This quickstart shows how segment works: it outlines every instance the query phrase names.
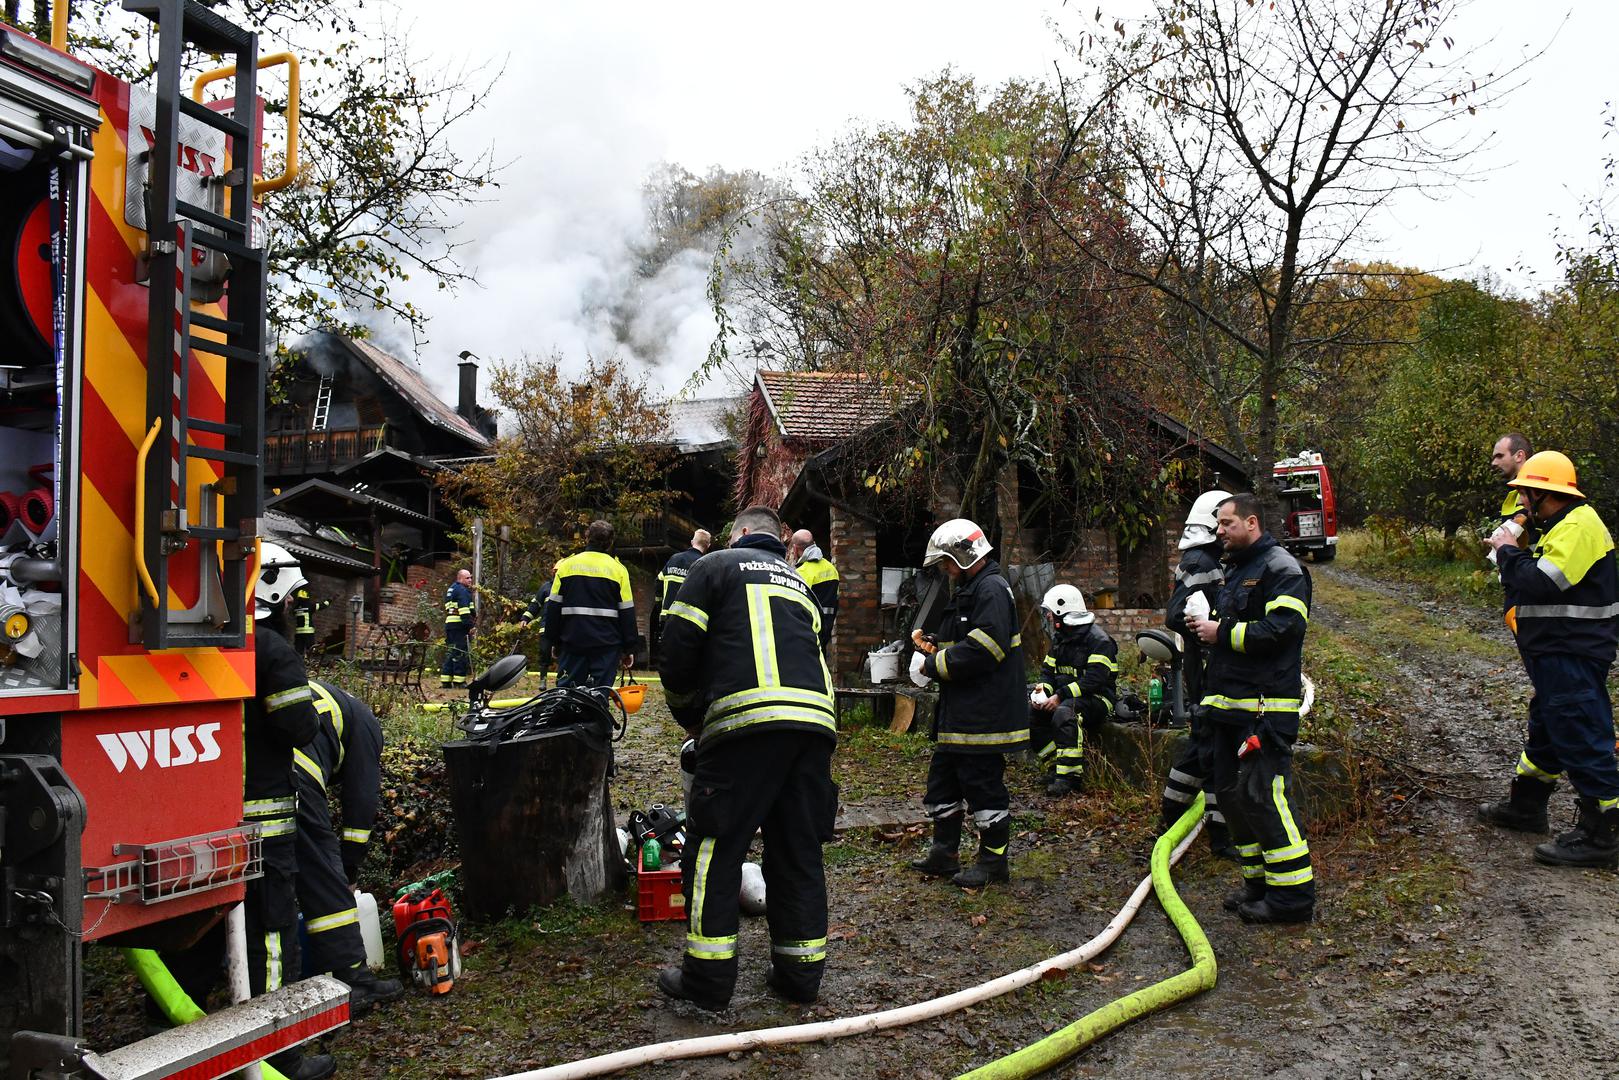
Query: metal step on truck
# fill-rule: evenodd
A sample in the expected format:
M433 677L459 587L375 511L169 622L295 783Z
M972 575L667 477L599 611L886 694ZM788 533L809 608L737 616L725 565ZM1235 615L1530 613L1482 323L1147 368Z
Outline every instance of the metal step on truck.
M123 7L156 23L157 65L150 87L130 84L67 55L64 2L50 44L0 24L0 1076L208 1077L228 1074L347 1022L347 988L326 976L304 981L119 1049L83 1044L83 956L88 947L183 949L240 905L246 882L260 873L261 837L243 818L243 701L254 693L252 590L257 554L266 353L266 265L257 199L296 174L296 60L258 55L258 38L192 0L125 0ZM256 84L261 67L290 66L287 164L281 177L263 178L263 106ZM210 55L226 62L183 91L182 76Z

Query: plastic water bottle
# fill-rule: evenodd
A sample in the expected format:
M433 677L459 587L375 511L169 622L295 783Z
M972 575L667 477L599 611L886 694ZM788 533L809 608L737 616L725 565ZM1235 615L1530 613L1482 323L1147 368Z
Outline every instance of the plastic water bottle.
M383 945L381 936L378 905L374 895L368 892L356 892L356 901L359 927L361 931L367 966L374 969L381 968L384 962Z
M661 869L661 846L655 836L649 836L645 841L642 847L641 860L643 869L653 871Z
M1150 709L1157 710L1162 706L1164 698L1164 689L1162 680L1158 677L1153 677L1148 684L1148 703Z

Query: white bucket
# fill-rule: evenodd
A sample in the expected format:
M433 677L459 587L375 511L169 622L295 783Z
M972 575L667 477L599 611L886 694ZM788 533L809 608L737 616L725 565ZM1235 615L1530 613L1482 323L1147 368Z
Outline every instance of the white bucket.
M871 683L877 684L898 679L899 675L900 659L900 653L882 653L874 652L868 654Z

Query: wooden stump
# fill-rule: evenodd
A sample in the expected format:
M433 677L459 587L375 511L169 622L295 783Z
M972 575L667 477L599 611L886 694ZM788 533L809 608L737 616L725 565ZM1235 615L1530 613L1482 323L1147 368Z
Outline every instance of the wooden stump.
M461 854L466 909L473 918L490 919L551 902L564 894L586 904L624 886L624 869L611 810L607 778L612 753L594 750L573 733L564 730L503 742L492 750L487 743L460 741L444 744L453 817Z

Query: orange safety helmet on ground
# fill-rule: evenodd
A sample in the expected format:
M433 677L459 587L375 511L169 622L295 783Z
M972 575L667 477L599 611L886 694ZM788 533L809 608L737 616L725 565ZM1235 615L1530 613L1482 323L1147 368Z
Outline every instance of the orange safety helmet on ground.
M1541 451L1532 455L1520 466L1516 477L1509 482L1509 486L1542 490L1565 496L1585 498L1577 486L1577 476L1575 466L1567 456L1557 451Z

